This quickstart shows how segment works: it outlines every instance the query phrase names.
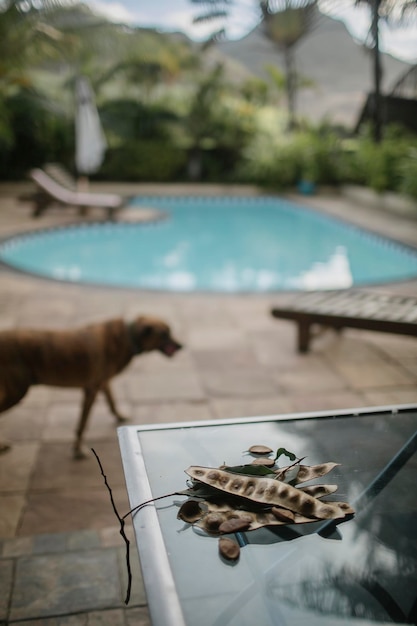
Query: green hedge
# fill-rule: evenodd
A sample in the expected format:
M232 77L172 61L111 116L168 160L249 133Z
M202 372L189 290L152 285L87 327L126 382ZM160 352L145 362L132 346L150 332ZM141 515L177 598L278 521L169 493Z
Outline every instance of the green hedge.
M49 161L58 161L70 166L73 152L73 131L72 126L67 119L45 108L45 104L37 94L30 90L23 90L7 98L0 99L0 171L0 175L3 180L23 179L31 167L40 166Z
M319 184L337 184L341 177L342 149L341 139L332 130L315 130L283 134L276 138L266 135L257 136L245 152L244 160L240 169L240 178L258 184L277 189L284 189L295 185L301 180L305 180Z
M400 128L394 126L387 129L384 140L377 145L373 142L369 132L355 138L346 138L339 132L325 127L287 134L273 138L266 135L258 135L245 152L244 161L239 171L240 179L277 190L296 186L302 180L313 182L320 185L336 185L340 183L351 183L367 186L378 192L395 191L417 198L417 137L407 134Z
M236 114L222 116L216 127L216 140L211 147L201 148L202 181L251 183L278 190L293 188L303 179L321 185L336 185L340 183L352 183L367 186L379 192L389 190L398 192L417 199L417 137L395 126L386 129L382 143L374 144L369 130L356 137L347 138L341 131L326 124L314 128L308 127L293 133L284 132L283 127L270 122L261 127L245 126L247 119ZM110 141L103 165L95 178L118 181L161 182L187 180L187 165L191 148L184 140L186 121L163 106L139 104L129 100L108 103L101 112L105 131ZM58 161L73 170L74 158L74 122L48 109L48 104L34 91L22 89L19 93L0 99L0 177L4 180L23 179L31 167L40 166L49 161Z
M110 149L106 152L105 159L97 178L112 180L138 182L156 182L171 181L182 177L186 161L186 152L165 141L159 140L139 140L125 144L121 147Z

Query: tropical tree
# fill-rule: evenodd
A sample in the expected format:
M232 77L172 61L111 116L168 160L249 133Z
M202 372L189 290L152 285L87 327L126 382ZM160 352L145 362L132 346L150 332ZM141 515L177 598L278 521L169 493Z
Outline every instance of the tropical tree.
M27 86L30 82L28 70L41 59L56 56L58 48L64 45L62 33L48 22L47 17L51 10L60 5L60 0L47 0L36 2L29 1L24 3L19 0L0 0L0 95L4 95L5 90L14 85Z
M299 80L297 73L295 53L299 43L316 25L320 14L317 10L317 0L260 0L260 6L262 13L262 20L261 24L264 32L268 39L283 53L285 77L284 86L286 91L289 121L289 128L293 130L296 126L296 96Z
M365 4L369 6L371 11L371 22L369 34L370 38L370 45L373 51L373 133L375 142L379 143L382 138L381 88L382 76L379 29L380 19L385 20L390 24L395 26L404 22L413 12L417 14L417 0L355 0L355 5Z
M8 165L13 164L12 170L18 172L20 164L24 170L28 160L39 151L41 144L45 147L45 153L49 151L48 141L55 133L53 115L51 111L42 116L44 104L33 86L31 70L43 59L57 59L61 49L69 46L59 29L53 26L48 20L49 12L55 7L60 6L60 0L28 0L24 2L17 0L0 0L0 149L2 174L7 171Z
M244 81L240 88L240 92L243 97L247 102L263 106L267 104L269 95L269 87L268 82L260 78L256 77L250 77ZM274 70L276 69L274 66Z
M226 88L224 78L224 71L222 65L219 64L207 75L198 82L194 93L190 100L189 110L186 119L186 125L190 139L189 159L188 168L188 175L191 180L200 180L202 173L202 157L205 144L209 141L212 136L217 134L216 130L215 111L218 109L221 98Z
M288 125L290 129L296 128L296 94L299 83L296 70L295 57L296 49L300 42L316 25L320 16L316 6L318 0L258 0L257 4L258 10L258 19L265 35L277 48L283 54L285 78L283 85L287 98L288 115L289 121ZM206 11L193 19L195 23L212 20L227 19L230 14L230 10L233 0L191 0L194 4L204 5ZM225 28L222 28L211 35L210 42L228 33Z

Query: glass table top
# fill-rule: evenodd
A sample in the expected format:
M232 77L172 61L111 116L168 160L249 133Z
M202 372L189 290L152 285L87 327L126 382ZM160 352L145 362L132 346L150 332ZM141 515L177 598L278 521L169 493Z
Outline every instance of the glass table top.
M218 626L227 625L338 626L345 623L363 626L392 623L413 624L417 622L417 504L416 491L417 407L403 407L384 407L360 411L264 417L250 419L123 427L119 429L120 446L129 497L132 508L145 500L185 489L187 485L186 469L191 465L214 467L251 463L246 452L252 444L263 444L275 449L282 447L295 453L298 458L305 457L304 464L312 465L332 461L339 464L328 476L311 482L338 484L337 493L327 499L348 501L357 512L352 518L339 523L318 522L267 528L236 534L241 547L240 559L232 565L219 558L217 538L205 534L177 518L178 508L187 496L174 495L157 501L132 515L152 621L156 625ZM280 459L278 465L289 463Z

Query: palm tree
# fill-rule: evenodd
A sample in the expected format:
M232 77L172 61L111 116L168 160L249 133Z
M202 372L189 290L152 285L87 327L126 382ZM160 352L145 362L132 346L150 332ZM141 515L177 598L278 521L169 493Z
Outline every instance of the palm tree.
M382 76L382 71L379 34L379 23L382 18L394 25L398 25L410 14L417 11L417 0L355 0L355 5L366 4L370 7L371 13L371 24L369 32L373 51L373 134L375 142L380 142L382 138L381 86Z
M294 129L296 125L296 95L298 84L298 79L295 61L295 51L301 40L316 26L318 19L317 0L280 0L260 0L260 6L262 13L262 27L265 34L283 54L285 71L285 87L287 98L289 129Z
M286 92L289 122L289 128L293 129L296 125L296 95L298 84L298 80L295 63L295 51L300 42L316 25L320 15L316 6L318 0L258 0L258 19L265 35L284 55L285 74L284 88ZM191 0L194 4L204 5L206 11L194 18L194 22L226 20L230 15L230 8L233 3L232 0ZM210 36L209 41L215 41L226 33L226 28L221 28Z
M49 10L60 5L60 0L46 0L38 2L21 2L21 0L0 0L0 151L2 159L1 169L6 170L9 156L15 145L17 134L24 135L25 129L21 123L14 121L24 117L29 120L31 115L39 121L37 95L31 79L31 69L41 60L47 58L56 58L58 47L69 47L61 32L49 22ZM22 116L22 110L16 103L31 110L29 115ZM27 155L31 153L28 142L24 142Z
M25 86L29 84L28 69L42 57L55 55L57 47L61 45L62 39L62 34L59 29L51 25L46 18L51 10L61 5L60 0L46 0L40 3L23 3L19 0L2 0L0 14L0 95L12 85L21 85Z

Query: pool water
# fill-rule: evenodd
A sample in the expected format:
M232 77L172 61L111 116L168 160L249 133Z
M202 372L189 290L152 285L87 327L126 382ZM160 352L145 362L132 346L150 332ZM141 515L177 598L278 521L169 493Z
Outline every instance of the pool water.
M410 279L417 276L417 252L401 245L289 201L270 197L239 198L177 197L140 197L132 201L133 206L153 207L168 212L168 220L145 224L125 222L85 224L53 229L12 238L0 244L0 260L19 270L46 277L72 282L173 291L256 292L340 288Z

